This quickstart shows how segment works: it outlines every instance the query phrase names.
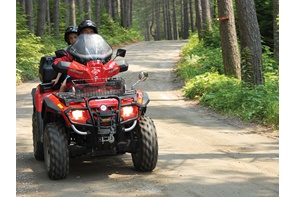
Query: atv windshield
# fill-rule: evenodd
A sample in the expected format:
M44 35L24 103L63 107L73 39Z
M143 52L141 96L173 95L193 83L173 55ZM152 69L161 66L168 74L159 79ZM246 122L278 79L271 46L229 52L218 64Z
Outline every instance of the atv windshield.
M113 52L111 47L100 35L96 34L80 34L77 38L76 42L70 47L69 46L68 51L73 57L73 59L79 62L84 64L88 62L89 61L95 60L99 60L103 62L104 63L108 61L111 57Z

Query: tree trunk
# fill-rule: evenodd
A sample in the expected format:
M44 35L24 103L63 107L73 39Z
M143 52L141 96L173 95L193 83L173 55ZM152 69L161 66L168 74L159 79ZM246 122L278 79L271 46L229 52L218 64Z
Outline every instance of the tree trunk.
M201 0L195 0L195 4L196 16L196 25L198 33L198 37L201 41L203 38L203 26L202 15Z
M50 8L49 1L49 0L44 1L46 2L46 20L48 28L48 32L47 32L50 36L51 32L51 25L50 14L50 10L49 6Z
M173 38L174 40L178 40L179 36L178 27L177 19L177 15L175 5L175 0L172 0L172 4L173 8L172 7L173 11L173 20L172 18L173 22Z
M92 20L92 15L91 4L91 0L86 0L85 3L85 19L90 20Z
M75 25L76 25L76 21L75 6L75 0L71 0L70 3L70 26Z
M125 7L126 2L124 0L120 0L120 6L121 20L121 25L124 29L125 28L127 27L126 14L126 5Z
M70 8L69 4L69 0L64 0L65 6L66 6L65 9L65 15L64 13L65 17L65 22L67 28L69 25L69 10L70 10L69 6Z
M163 23L164 35L165 39L168 39L167 28L168 28L167 19L167 12L166 8L167 10L166 4L166 0L162 0L162 7Z
M112 0L106 0L105 3L105 4L106 11L111 18L112 15L112 5L111 7Z
M59 31L60 17L59 12L60 14L60 6L59 8L60 1L58 0L54 0L54 6L53 15L54 31L55 37L58 38L59 36Z
M82 23L80 22L84 21L84 11L83 6L84 8L83 4L83 0L77 0L78 15L78 18L77 17L76 22L78 20L78 23L76 24Z
M223 62L225 75L230 76L232 76L236 78L241 79L240 57L238 44L235 23L234 12L233 7L232 0L219 0L218 3L218 15L220 23L220 33L221 43Z
M37 30L36 35L41 37L43 36L45 32L46 20L46 1L42 0L38 0L38 13L37 17L38 15L37 22Z
M201 3L202 15L202 19L203 25L202 23L203 31L210 31L212 30L212 26L211 21L212 23L211 13L210 4L210 0L202 0Z
M170 0L168 0L167 3L166 11L167 13L167 37L168 35L167 39L169 40L172 40L172 32L171 17L170 4Z
M162 0L163 14L164 31L165 39L170 40L172 40L172 29L171 22L170 5L170 0Z
M189 36L189 11L188 13L189 7L188 0L183 0L183 32L182 37L183 39L187 39Z
M262 68L262 52L260 31L256 14L255 5L253 0L247 0L249 1L241 0L236 0L236 6L238 18L239 29L240 35L241 51L242 73L242 80L246 82L247 84L252 85L256 85L263 84L264 80Z
M161 40L161 30L160 15L160 0L156 0L155 8L155 12L156 18L155 16L156 24L156 30L155 34L156 34L155 40L157 40L157 41Z
M189 0L189 5L190 15L190 19L191 31L194 32L195 31L194 22L194 13L193 4L193 0Z
M132 22L133 14L132 15L133 11L133 0L129 0L129 15L128 13L129 19L128 18L129 26L128 24L129 29L128 27L129 30L132 26Z
M118 17L118 2L119 1L115 0L110 1L113 2L111 4L111 8L112 12L111 10L112 15L111 16L114 21L117 21Z
M120 1L121 13L121 21L122 27L124 27L126 29L130 29L132 25L132 11L133 5L131 4L133 4L132 0L122 0Z
M155 34L156 30L154 30L154 25L155 21L154 23L155 19L155 0L153 0L152 3L152 10L151 8L152 16L151 23L149 27L151 36L152 36L155 41L156 39L156 32Z
M101 11L102 1L100 0L95 0L95 15L98 28L99 26L100 28L101 22Z
M179 0L180 4L180 37L182 38L183 37L184 27L184 11L183 4L183 0Z
M279 26L277 17L278 19L279 17L279 0L273 0L273 6L274 12L273 10L274 14L273 13L274 17L273 22L274 36L274 59L278 61L279 61Z
M25 3L25 13L27 16L27 22L30 32L34 34L35 30L34 29L34 19L33 4L33 0L26 0Z
M144 33L145 37L145 41L150 41L151 38L150 37L151 34L148 20L146 20L145 23L145 27L146 31L145 29L145 35Z

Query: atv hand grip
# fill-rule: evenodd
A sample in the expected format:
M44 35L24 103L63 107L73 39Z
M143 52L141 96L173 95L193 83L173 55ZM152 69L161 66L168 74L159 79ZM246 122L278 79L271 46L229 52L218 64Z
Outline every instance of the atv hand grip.
M67 74L69 66L70 66L71 62L64 61L60 61L55 65L53 65L55 71L58 72L65 74Z
M116 62L120 68L120 72L123 72L128 70L128 68L129 64L125 61L127 60L118 60L120 61L116 61Z

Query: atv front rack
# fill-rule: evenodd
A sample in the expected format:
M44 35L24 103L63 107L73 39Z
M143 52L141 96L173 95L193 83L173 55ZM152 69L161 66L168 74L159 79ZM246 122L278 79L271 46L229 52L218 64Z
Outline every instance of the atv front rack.
M124 94L125 90L125 82L123 78L112 78L108 79L102 78L100 79L90 79L92 80L86 79L72 80L73 86L73 91L76 97L85 97L98 96L113 95L117 95L119 96Z

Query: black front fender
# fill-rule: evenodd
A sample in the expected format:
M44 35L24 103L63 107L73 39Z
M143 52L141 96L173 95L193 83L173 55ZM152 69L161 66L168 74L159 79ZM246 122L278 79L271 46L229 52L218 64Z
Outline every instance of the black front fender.
M143 94L143 102L142 104L145 108L147 106L150 101L148 94L145 92Z
M35 106L35 100L36 88L33 88L31 92L32 100L33 107L35 108L36 104Z
M44 119L45 112L50 111L55 114L61 115L62 113L61 109L57 106L56 106L54 102L52 102L49 98L45 97L47 98L44 98L43 102L42 113L42 118Z

